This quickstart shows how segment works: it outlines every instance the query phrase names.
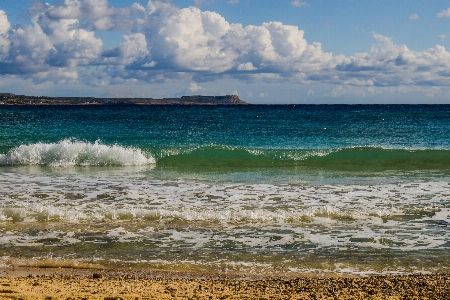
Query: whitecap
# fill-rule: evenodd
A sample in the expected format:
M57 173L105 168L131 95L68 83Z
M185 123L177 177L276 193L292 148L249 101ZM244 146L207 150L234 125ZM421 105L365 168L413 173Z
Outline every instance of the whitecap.
M38 165L64 167L69 166L133 166L154 164L156 159L147 156L139 149L117 145L104 145L97 141L94 143L85 142L69 139L64 139L57 143L40 143L21 145L11 150L8 154L0 155L0 165Z

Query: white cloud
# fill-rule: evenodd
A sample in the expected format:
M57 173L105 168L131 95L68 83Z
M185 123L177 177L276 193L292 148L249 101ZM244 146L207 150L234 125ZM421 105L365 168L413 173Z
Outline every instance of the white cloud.
M88 65L94 60L98 58L102 51L103 44L102 40L96 38L92 30L82 29L83 25L80 21L80 18L91 16L102 18L105 12L101 12L107 4L107 1L100 1L86 0L84 3L77 0L67 0L61 5L56 7L38 2L29 10L33 21L32 31L48 41L48 55L45 63L49 66L63 66L74 67L82 65ZM30 34L25 39L32 40L36 38Z
M94 37L94 32L81 29L78 20L74 19L60 19L50 20L37 13L35 6L32 15L33 25L28 25L16 26L8 32L8 52L0 54L0 62L3 62L1 73L8 74L14 74L33 77L38 81L47 80L52 80L52 75L57 81L62 78L77 79L75 67L89 64L101 54L102 50L102 41ZM1 48L4 52L5 47L5 43L0 39Z
M309 4L305 2L299 0L295 0L291 2L291 5L297 7L302 7L309 6Z
M145 57L149 52L147 48L147 43L144 34L140 33L136 33L129 35L125 35L124 38L125 42L120 46L121 54L126 60L125 64L129 63L137 58Z
M130 30L132 27L140 24L147 13L146 8L137 3L125 8L118 8L110 7L107 0L63 0L65 1L54 6L37 1L29 11L34 21L44 26L43 22L52 22L52 20L71 19L83 20L84 26L89 30ZM154 6L150 0L147 8Z
M439 45L421 52L412 51L404 45L397 45L392 42L392 39L375 33L374 36L380 43L372 46L371 51L367 53L358 53L351 57L344 57L336 67L338 82L356 85L372 85L385 86L408 85L420 84L421 85L450 85L450 75L448 71L450 67L450 54L444 47Z
M45 4L46 8L44 12L46 16L52 19L78 19L82 18L90 22L95 30L106 30L113 27L111 16L113 14L113 10L108 7L108 0L86 0L82 1L78 0L65 0L62 5L54 6L50 6L49 4ZM35 10L42 12L41 3L39 3L34 6Z
M223 72L232 68L238 55L231 46L224 41L227 35L233 30L231 25L219 14L212 12L203 12L199 9L195 7L182 9L173 14L165 15L157 29L151 34L157 42L159 50L156 51L155 56L170 57L174 67L193 71L207 71L215 73Z
M48 61L49 64L64 65L72 67L80 65L87 65L101 54L102 50L103 42L94 36L94 32L81 29L75 29L78 25L78 21L73 19L63 19L50 23L46 29L48 38L52 44L52 52Z
M0 11L0 34L4 34L8 32L10 28L10 22L9 22L6 14L5 11L1 10Z
M271 69L271 71L282 72L290 69L311 68L305 64L316 64L323 60L328 60L332 55L323 52L319 43L308 44L304 37L304 32L295 26L285 25L279 22L269 22L259 26L250 25L244 28L241 24L230 24L221 16L215 12L202 11L195 7L191 7L183 9L166 9L155 9L152 21L153 27L148 27L145 32L147 39L152 41L154 46L151 51L151 55L156 62L164 60L166 66L185 71L192 71L218 73L228 72L234 70L259 70Z
M305 71L311 69L317 68L317 66L327 61L331 58L331 54L323 52L319 43L308 44L303 36L304 32L295 26L285 25L279 22L268 22L258 26L251 25L244 28L243 36L241 38L241 45L245 45L244 49L246 54L244 64L250 61L252 65L263 72L295 72L301 70Z
M202 87L198 85L194 82L191 82L189 85L188 90L191 92L196 92L203 89L202 88Z
M52 68L47 71L43 71L37 72L34 76L34 78L40 81L48 81L46 80L57 78L56 82L61 83L73 82L77 80L78 78L78 74L75 70L71 70L66 68Z
M439 39L444 40L450 35L450 33L446 33L448 34L443 34L438 36Z
M39 26L26 26L11 30L9 39L14 46L10 48L10 57L19 69L17 71L21 72L20 68L28 69L33 72L34 67L40 68L39 67L46 63L52 49L53 49L53 45L50 39L42 30Z
M138 60L145 58L149 53L145 36L141 33L136 33L132 34L123 36L124 42L117 46L104 53L105 58L103 62L108 63L122 65L128 65ZM153 62L142 65L145 67L155 66L156 62L152 61Z
M148 62L142 65L142 67L151 68L155 67L157 63L154 61L150 61L152 62Z
M420 17L416 12L415 14L411 14L409 17L410 20L414 20L415 21L420 19Z
M438 13L436 17L439 18L446 18L450 17L450 7Z
M250 62L246 62L248 63L240 64L237 68L237 70L246 71L252 71L257 70L257 68L253 66L254 65Z
M10 24L7 17L6 13L2 10L0 10L0 61L4 59L5 59L8 54L10 47L10 41L8 38L8 32L10 28Z

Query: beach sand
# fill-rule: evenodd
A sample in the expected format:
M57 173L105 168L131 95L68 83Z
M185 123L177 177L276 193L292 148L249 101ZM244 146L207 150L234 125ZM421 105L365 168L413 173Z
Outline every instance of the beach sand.
M294 278L282 277L277 278L248 276L240 274L217 274L150 271L124 271L54 268L2 267L0 271L0 299L135 299L450 299L450 274L437 274L427 275L423 274L352 277L334 274L316 275L306 275Z

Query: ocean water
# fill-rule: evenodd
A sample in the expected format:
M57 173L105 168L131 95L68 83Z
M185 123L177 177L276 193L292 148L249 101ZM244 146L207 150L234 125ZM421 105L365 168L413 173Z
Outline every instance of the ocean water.
M357 274L450 272L450 105L250 105L246 106L48 106L0 106L0 265L19 265L123 268L215 272L243 272L249 274L287 274L331 272Z

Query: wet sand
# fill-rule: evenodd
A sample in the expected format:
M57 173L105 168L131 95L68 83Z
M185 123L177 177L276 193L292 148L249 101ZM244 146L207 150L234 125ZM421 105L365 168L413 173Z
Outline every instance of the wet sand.
M53 268L32 268L24 267L18 268L2 267L0 271L0 299L135 299L450 299L450 274L431 274L395 275L360 277L351 277L333 274L319 275L306 275L293 278L281 277L275 278L259 276L247 276L240 274L220 274L186 273L155 271L123 271Z

